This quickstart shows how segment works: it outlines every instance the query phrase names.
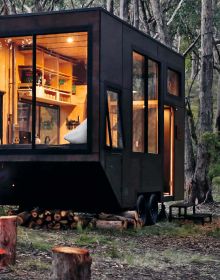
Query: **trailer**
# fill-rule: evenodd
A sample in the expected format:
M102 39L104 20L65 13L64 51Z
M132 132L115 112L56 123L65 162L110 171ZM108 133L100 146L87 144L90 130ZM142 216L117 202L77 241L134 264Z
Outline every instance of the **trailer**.
M147 225L156 222L159 202L183 199L184 189L184 57L143 33L101 8L93 8L58 12L5 16L0 18L0 198L0 204L20 205L25 208L31 208L35 206L56 208L73 209L78 211L95 212L103 211L112 212L137 208L139 215Z

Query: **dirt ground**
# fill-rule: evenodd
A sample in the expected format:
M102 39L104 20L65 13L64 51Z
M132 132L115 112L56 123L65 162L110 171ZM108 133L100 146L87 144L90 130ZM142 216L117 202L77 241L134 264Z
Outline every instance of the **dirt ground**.
M36 230L19 227L18 232L17 259L16 265L0 271L0 280L49 280L52 259L51 248L56 245L60 245L75 246L89 249L92 260L92 280L119 279L139 280L146 279L152 280L157 279L176 280L180 279L187 280L207 280L211 279L220 280L220 203L219 203L205 209L207 211L214 213L214 220L212 224L199 225L191 223L170 222L162 222L150 227L146 227L141 230L127 230L122 232L114 231L92 230L52 231L40 230ZM198 211L205 210L201 206Z

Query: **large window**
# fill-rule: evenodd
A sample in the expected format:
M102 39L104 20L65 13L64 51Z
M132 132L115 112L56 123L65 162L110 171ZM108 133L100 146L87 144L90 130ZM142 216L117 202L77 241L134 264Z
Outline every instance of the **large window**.
M148 59L143 55L133 52L133 98L132 105L133 103L133 124L132 137L133 139L132 144L132 148L133 152L145 152L157 154L158 152L158 86L158 75L159 71L158 67L158 63L150 59Z
M3 103L3 132L1 144L17 148L23 145L27 148L37 147L38 148L49 145L52 146L63 145L71 147L71 144L83 144L87 142L87 78L88 44L88 32L75 32L73 33L39 35L34 38L30 36L22 37L4 38L0 39L0 70L1 74L0 81L0 91L4 92Z
M107 103L106 128L106 146L108 146L112 148L119 148L119 149L123 147L122 132L121 120L120 109L120 104L119 93L115 91L111 90L107 90Z
M145 109L144 111L145 105L145 57L135 52L133 52L133 131L132 136L133 134L133 139L132 150L135 152L144 152L145 145L144 142L144 134L145 128L144 130L145 118Z

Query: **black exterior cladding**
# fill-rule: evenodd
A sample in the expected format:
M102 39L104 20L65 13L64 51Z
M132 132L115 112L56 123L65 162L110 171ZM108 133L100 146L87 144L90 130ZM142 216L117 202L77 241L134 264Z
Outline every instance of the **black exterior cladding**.
M5 175L4 181L0 186L0 203L15 203L26 204L31 206L36 205L67 208L74 207L81 211L97 211L102 210L115 211L119 209L134 208L138 194L142 193L146 194L154 192L161 198L163 190L163 108L164 104L175 107L175 124L183 136L175 140L175 164L175 181L174 196L169 199L183 199L184 171L184 61L183 57L147 36L100 8L60 12L45 13L33 15L0 17L0 37L80 31L89 30L89 45L90 51L89 60L88 111L88 148L82 152L76 149L68 150L32 151L28 152L16 151L0 151L0 161L2 165L2 171ZM160 74L159 127L159 155L149 154L132 153L132 50L135 50L159 63ZM105 95L108 88L118 91L121 99L121 110L124 148L120 150L110 150L105 147L105 130L106 100ZM166 72L169 67L181 73L181 98L175 98L168 95L166 91ZM61 188L63 196L59 194ZM35 198L30 200L30 196ZM14 183L15 187L11 188Z

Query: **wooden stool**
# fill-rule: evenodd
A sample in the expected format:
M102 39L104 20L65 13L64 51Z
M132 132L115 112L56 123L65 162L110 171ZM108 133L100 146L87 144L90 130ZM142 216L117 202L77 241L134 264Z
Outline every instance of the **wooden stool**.
M15 216L4 216L0 217L0 245L1 251L0 264L0 268L4 266L11 265L15 264L16 256L16 252L17 232L17 217Z
M52 269L52 273L51 280L87 280L91 279L91 266L92 260L90 256L89 255L89 251L85 249L76 248L70 247L54 247L52 250L53 254Z

